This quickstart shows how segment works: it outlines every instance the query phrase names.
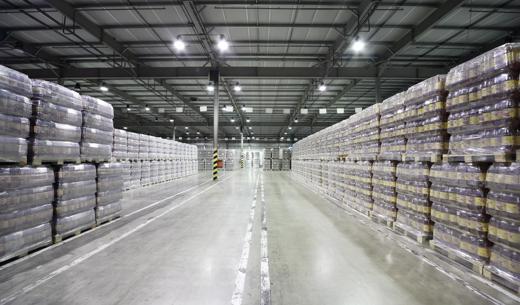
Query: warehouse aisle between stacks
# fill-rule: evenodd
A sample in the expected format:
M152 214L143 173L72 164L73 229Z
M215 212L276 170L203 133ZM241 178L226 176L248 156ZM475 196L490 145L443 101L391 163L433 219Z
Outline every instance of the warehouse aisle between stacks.
M121 225L108 232L81 235L73 241L0 268L0 304L231 304L259 304L261 298L273 304L513 304L513 298L470 278L452 278L456 272L446 267L432 265L378 232L360 224L358 219L306 189L285 173L250 170L228 173L217 183L198 177L191 188L175 197L171 183L150 188L151 192L128 192L122 204L136 208L161 202L145 213L137 213L134 218L124 216ZM478 289L486 294L472 292L473 285L482 285Z

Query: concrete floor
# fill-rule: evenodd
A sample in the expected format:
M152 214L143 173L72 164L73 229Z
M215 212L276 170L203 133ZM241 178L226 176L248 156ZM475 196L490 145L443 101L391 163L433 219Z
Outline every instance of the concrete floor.
M206 174L193 177L181 184L175 182L130 192L125 195L125 216L120 221L97 229L75 239L0 268L0 304L83 304L101 305L168 304L328 304L385 304L519 304L517 299L492 287L472 276L441 262L437 265L428 264L417 251L408 251L383 231L374 230L372 225L363 225L357 218L319 197L291 179L289 173L245 171L228 172L217 184L208 180ZM262 243L262 207L266 208L266 244ZM260 272L262 259L268 264L269 282L265 282L267 274ZM482 289L483 294L473 293L472 288ZM266 245L269 250L262 255L262 247ZM239 271L240 263L248 267ZM252 230L248 240L248 224Z

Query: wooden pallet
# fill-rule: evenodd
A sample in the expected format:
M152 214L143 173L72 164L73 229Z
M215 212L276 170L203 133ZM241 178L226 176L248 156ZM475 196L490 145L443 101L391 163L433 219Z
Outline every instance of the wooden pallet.
M443 155L439 154L426 154L422 155L418 154L403 154L402 157L402 161L404 162L408 161L413 162L428 162L435 163L442 162L443 158Z
M500 162L511 162L515 160L515 156L512 154L501 153L503 154L499 154L491 155L493 154L479 155L455 155L447 154L443 155L443 162L461 162L472 163L483 162L487 163Z
M426 234L415 229L407 225L398 222L394 222L393 229L395 232L399 234L407 237L415 241L420 244L427 244L432 238L434 233L430 233Z
M81 162L80 158L76 159L60 160L49 161L42 159L35 159L33 158L30 163L34 166L49 165L55 165L74 164L80 164Z
M447 246L434 240L430 240L430 248L444 257L451 261L463 266L468 269L473 271L481 275L483 274L483 270L485 263L484 261L475 258Z
M395 221L387 218L389 217L386 217L377 213L375 213L372 211L370 215L371 220L376 223L384 225L389 228L393 229L394 222Z
M21 249L15 252L10 253L1 257L0 258L0 266L5 265L11 262L22 258L40 250L52 244L52 240L50 237L47 241L41 242L35 245L29 246L23 249Z
M53 239L53 241L55 244L72 237L77 236L87 231L94 229L96 226L94 223L93 225L69 232L62 234L54 234Z
M520 281L511 274L507 272L500 270L494 266L486 265L483 270L483 276L487 279L500 285L512 291L520 297Z
M103 163L110 162L110 159L89 159L81 158L81 162L86 163Z
M111 216L111 217L100 220L96 219L96 225L99 226L110 222L115 220L116 219L121 217L121 215L113 215L115 216Z

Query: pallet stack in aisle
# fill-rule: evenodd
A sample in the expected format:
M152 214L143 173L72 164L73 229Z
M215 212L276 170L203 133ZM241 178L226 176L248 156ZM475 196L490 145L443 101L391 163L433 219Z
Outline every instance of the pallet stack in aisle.
M379 128L380 124L380 104L374 104L363 111L352 115L349 119L337 124L339 133L337 140L342 141L341 150L338 155L332 156L332 158L347 158L354 161L358 160L375 161L380 151L380 146L379 142L380 136L380 132Z
M430 196L432 202L431 215L434 222L432 247L439 252L469 267L478 273L482 273L482 267L489 259L490 242L487 237L489 217L486 213L485 205L486 201L485 178L485 172L486 166L472 163L444 163L432 165L430 172L430 178L432 182Z
M52 235L51 224L53 212L52 204L54 197L54 172L49 167L28 167L11 166L0 168L0 262L20 256L26 255L28 252L52 243Z
M520 292L520 191L520 163L496 163L491 166L488 171L486 177L486 185L489 190L486 203L486 211L490 216L488 238L493 243L490 254L490 263L484 269L484 276L489 279L502 285L514 291Z
M33 92L33 115L31 127L31 136L29 154L29 158L34 166L49 162L62 164L66 162L80 163L80 144L82 133L81 125L83 121L82 116L83 102L79 94L62 86L50 82L38 80L33 80L32 84Z
M372 172L373 173L372 180L372 186L373 188L372 195L374 203L373 207L373 211L370 216L377 222L383 222L388 225L393 223L395 221L397 208L396 205L397 201L396 180L397 162L393 161L377 161L373 163Z
M283 148L285 149L280 149L281 157L281 162L280 169L283 171L289 171L291 167L291 152L289 149Z
M223 156L224 163L224 169L227 171L232 171L240 169L240 152L239 150L231 149L227 149L223 151L224 158Z
M88 96L82 96L83 104L83 123L81 139L81 162L106 162L110 161L112 154L113 135L114 131L113 122L114 113L112 105L100 99Z
M78 234L87 229L93 228L96 222L94 209L96 206L96 167L92 164L68 164L60 166L56 169L56 182L55 184L56 194L54 202L54 220L53 230L54 242L59 242L65 238Z
M400 92L383 101L380 106L380 143L381 143L379 156L379 160L402 161L402 156L406 150L406 136L405 109L404 104L406 92Z
M114 129L113 139L112 154L112 158L117 161L125 161L129 159L129 155L128 157L129 152L128 148L129 146L128 141L128 137L129 137L126 131L124 130L118 129Z
M32 95L32 86L31 81L26 75L0 65L0 158L0 162L5 162L21 164L27 164L28 145L27 138L29 137L30 125L29 119L32 113L32 105L29 99Z
M95 209L96 215L96 223L99 224L109 221L121 216L122 206L121 202L124 184L124 180L120 179L124 166L122 163L117 163L113 162L111 163L102 163L97 165L96 190L96 205Z
M425 243L432 238L432 228L433 224L431 220L430 183L430 168L431 164L428 162L404 162L398 164L396 170L397 179L396 183L397 199L396 203L397 209L396 221L393 228L398 232L415 240L420 243Z
M372 161L345 161L344 166L344 175L345 191L343 200L344 204L354 209L367 216L370 215L373 208L372 187Z

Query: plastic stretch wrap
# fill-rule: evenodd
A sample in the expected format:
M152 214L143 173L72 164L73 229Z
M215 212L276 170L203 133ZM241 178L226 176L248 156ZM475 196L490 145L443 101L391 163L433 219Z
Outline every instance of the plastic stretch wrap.
M77 161L80 156L80 147L79 143L70 142L62 141L48 140L44 140L34 139L31 143L33 159L44 162L63 161Z
M112 149L111 145L99 144L97 143L81 142L81 161L93 161L91 160L99 161L109 161L112 155Z
M501 245L502 244L495 244L492 248L490 260L490 265L498 270L499 273L504 271L512 275L517 282L520 281L520 252L518 248L513 248Z
M92 195L88 195L71 199L65 200L58 200L55 204L55 213L57 218L59 218L75 214L81 212L89 210L93 210L96 205L96 197L93 193Z
M520 163L515 162L508 164L495 163L488 169L486 177L486 183L487 187L493 190L520 193Z
M85 211L74 214L58 218L55 221L55 233L59 235L65 235L81 230L91 227L95 224L95 213L94 209L90 209Z
M83 115L83 125L84 127L93 128L105 131L111 132L114 130L113 125L113 120L105 117L101 115L88 113L89 112L84 112Z
M0 65L0 89L8 90L9 91L27 97L31 97L32 93L32 88L31 81L27 75L11 69L4 66Z
M79 181L73 182L58 182L56 185L56 200L67 200L80 197L91 195L96 193L96 181L92 179L92 180Z
M102 206L110 204L121 200L123 195L122 194L122 190L110 190L108 191L102 192L98 192L97 195L97 206Z
M149 161L145 161L141 163L141 185L147 185L151 183L151 165Z
M125 167L124 163L116 162L112 162L108 163L103 163L98 165L97 170L97 177L99 178L116 177L116 178L121 176Z
M80 110L78 110L54 104L40 100L33 100L33 114L37 119L45 121L50 121L58 123L81 127L82 123L82 114Z
M112 190L117 191L117 190L122 191L124 184L123 175L122 172L119 176L115 177L116 176L102 178L98 176L97 183L97 192L104 192Z
M28 208L21 210L19 209L8 212L3 211L0 214L0 235L3 235L22 230L41 224L50 222L52 218L53 213L52 204L48 203L49 204L40 205Z
M45 223L27 229L0 236L0 262L16 256L25 254L30 251L51 244L52 242L52 238L51 223Z
M4 190L0 193L0 206L1 210L0 214L6 212L10 212L10 211L26 209L42 205L49 204L53 201L54 197L54 189L50 182L49 185L30 187L18 188L14 189Z
M74 91L64 87L58 84L42 80L32 80L33 98L37 100L42 100L46 102L77 110L82 110L82 102L81 97L78 93Z
M131 188L132 186L131 167L131 166L130 162L124 162L123 164L122 179L124 182L124 190L127 190Z
M97 114L105 117L111 119L113 119L114 115L114 111L112 105L100 99L95 98L90 96L82 96L83 104L83 109L87 112L93 114Z
M99 206L96 209L96 220L98 223L103 222L112 218L115 217L121 216L122 207L121 202L122 201L118 201L107 205Z
M113 133L111 132L103 131L98 129L83 127L82 130L82 141L93 143L103 144L108 145L112 145L113 141Z
M446 86L449 91L468 84L478 82L493 75L510 71L518 71L520 68L520 43L508 43L480 55L451 69L447 75L446 82Z
M0 135L13 137L20 138L25 138L29 137L30 125L28 118L21 117L2 114L0 112Z
M91 164L67 164L60 167L58 171L56 172L56 176L59 182L74 182L81 181L92 180L96 178L96 169L95 165Z
M37 119L32 127L32 131L36 139L49 140L63 141L79 143L81 139L81 128L76 126L65 124L57 123L49 121L45 121Z
M53 185L54 181L54 171L48 167L32 167L28 166L24 167L12 166L7 167L0 167L0 187L0 191L41 186Z
M26 117L27 118L31 116L32 112L32 104L29 98L9 92L10 91L2 90L0 88L0 113L7 115L22 117Z
M5 136L0 136L0 162L19 163L27 163L28 144L27 140L22 138L18 138Z

